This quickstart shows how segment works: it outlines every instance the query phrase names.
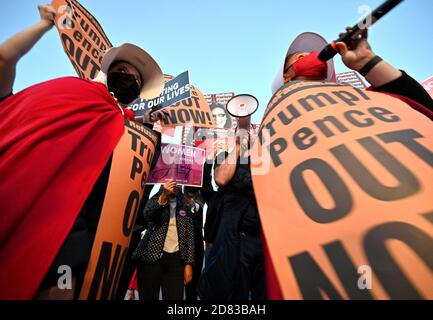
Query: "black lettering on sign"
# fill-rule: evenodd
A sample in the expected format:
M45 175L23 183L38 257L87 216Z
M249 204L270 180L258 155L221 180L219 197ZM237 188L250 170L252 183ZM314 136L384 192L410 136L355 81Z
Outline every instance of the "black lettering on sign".
M136 152L138 151L138 144L139 140L141 143L141 137L137 134L130 130L128 130L128 134L130 134L132 138L131 143L131 149Z
M307 96L304 98L299 99L298 101L304 108L307 112L309 112L315 110L314 106L310 102L314 103L316 107L322 108L330 104L333 105L339 103L335 100L329 95L325 93L317 93L319 94L311 95ZM322 99L319 98L322 98L328 102L329 103L325 103Z
M179 109L177 113L178 115L179 122L184 123L189 123L191 120L190 115L188 111L188 110L183 109Z
M284 152L287 148L288 145L286 140L283 138L279 138L274 140L268 147L269 152L274 165L276 167L280 166L282 163L279 155Z
M276 133L275 128L274 130L273 123L275 122L275 118L272 118L271 121L270 121L265 125L266 129L270 130L269 131L270 137L274 136Z
M148 146L143 142L141 140L140 149L140 153L139 151L140 156L144 157L142 156L144 156L144 151L147 150Z
M183 106L190 107L192 106L192 99L190 98L189 98L182 100L181 103Z
M130 194L125 208L123 222L123 233L125 237L129 237L133 229L138 211L140 200L140 195L138 191L134 190L130 193Z
M328 138L335 136L335 133L329 128L329 124L331 124L341 133L348 132L349 130L342 124L340 120L333 116L327 116L322 119L321 119L314 121L314 123L323 134ZM329 123L328 125L325 123Z
M70 60L70 61L74 68L80 78L84 78L85 76L82 70L76 63L74 57L75 49L75 45L72 39L66 34L62 33L61 38L63 43L64 49Z
M332 283L314 259L307 251L298 255L288 258L304 299L312 299L316 300L324 298L322 294L323 292L331 299L343 299ZM371 300L374 298L368 290L363 290L358 287L358 283L359 275L355 266L352 260L340 241L336 241L322 246L326 253L333 267L349 298L356 300Z
M412 129L408 129L399 131L384 133L377 136L382 140L387 143L399 142L409 149L421 159L432 167L433 167L433 153L428 149L416 141L415 139L425 138L416 131Z
M63 33L62 32L61 37L62 41L66 52L71 59L73 59L75 51L75 45L73 41L67 34Z
M177 123L176 109L170 109L168 113L164 113L164 123L166 124L170 124Z
M370 118L366 117L362 119L361 117L355 119L355 115L360 116L364 116L366 115L362 112L358 110L350 110L344 113L344 117L353 125L362 128L371 127L374 123L374 121Z
M121 267L126 257L127 248L123 249L121 245L117 245L116 249L112 260L112 255L113 243L103 242L101 248L98 260L87 299L92 300L97 299L99 290L101 290L100 300L105 300L110 297L110 293L115 287L115 279L118 278L121 271Z
M206 118L205 113L200 111L194 110L189 110L194 123L199 124L206 124Z
M198 124L202 124L204 125L208 123L213 124L210 120L210 116L206 113L202 111L191 109L171 108L168 113L165 113L164 120L164 124L189 124L193 123Z
M88 32L89 30L89 24L83 19L81 19L80 22L81 28L84 30L82 31Z
M340 241L336 241L329 244L323 246L324 249L328 257L344 288L350 299L359 300L372 300L373 298L369 291L370 290L363 290L358 287L358 281L360 276L357 271L357 269L352 261L352 260Z
M289 257L289 262L293 271L303 298L309 300L321 300L324 298L322 292L326 294L330 299L337 300L342 300L342 297L316 262L308 252L304 252L295 256Z
M77 30L75 30L73 34L74 39L78 42L81 42L83 38L81 37L83 37L81 33Z
M340 219L347 215L352 210L353 202L350 192L336 171L327 163L321 159L309 159L297 165L290 174L290 185L299 204L307 216L314 221L318 223L331 223ZM335 204L334 208L330 209L323 208L317 201L306 182L303 175L306 170L310 170L318 176L327 189L333 199Z
M344 90L339 90L341 91L333 91L332 93L349 106L353 106L357 104L354 102L358 102L359 100L360 99L353 94L349 92Z
M289 113L289 118L288 116L285 112L284 110L279 112L278 115L278 116L280 120L284 125L288 125L301 116L300 112L295 108L293 104L288 105L286 108Z
M423 299L415 288L411 283L394 259L386 245L388 240L398 240L402 242L414 251L417 255L430 269L433 273L433 239L427 233L412 225L401 222L392 222L377 226L366 234L364 241L364 249L371 267L378 277L379 280L391 299L403 300L410 299Z
M191 98L194 102L196 108L199 109L200 109L199 99L200 98L196 96L192 96Z
M80 47L77 47L77 48L75 56L75 60L80 67L84 70L86 70L90 61L90 57L84 53Z
M300 150L306 150L316 144L317 140L318 140L314 133L310 128L305 127L300 129L295 133L293 137L293 141L296 147Z
M80 47L76 47L72 39L66 34L62 33L61 37L65 50L78 74L81 78L84 76L84 72L90 67L91 68L90 77L92 79L96 77L96 74L100 69L98 64L86 54L82 50Z
M396 115L395 115L390 111L386 109L378 107L374 107L368 109L370 113L378 119L384 122L392 123L393 122L399 122L400 120L400 118ZM390 116L391 117L386 117L386 116Z
M141 160L135 156L134 155L133 162L131 169L130 178L133 180L135 180L136 176L136 174L141 174L143 171L143 164Z
M416 177L398 160L371 137L358 139L358 141L376 160L398 180L398 185L395 187L386 186L380 183L356 156L348 149L346 145L340 145L331 149L329 149L346 170L363 190L372 197L382 201L390 201L402 199L410 196L416 193L420 190L420 184Z

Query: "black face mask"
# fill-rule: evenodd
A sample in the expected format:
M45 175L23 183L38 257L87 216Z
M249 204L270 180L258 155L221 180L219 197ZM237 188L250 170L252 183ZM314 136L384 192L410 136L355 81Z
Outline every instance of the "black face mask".
M140 92L140 87L136 81L133 75L119 72L112 72L108 74L107 81L107 86L110 92L113 92L115 96L119 102L124 104L128 104L134 101L139 96Z

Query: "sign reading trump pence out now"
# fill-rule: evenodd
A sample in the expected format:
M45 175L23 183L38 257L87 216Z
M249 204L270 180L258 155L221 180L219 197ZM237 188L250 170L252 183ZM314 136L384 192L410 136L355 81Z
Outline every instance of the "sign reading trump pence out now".
M267 154L270 159L270 168L266 174L255 174L256 167L252 164L253 184L266 241L279 286L285 299L433 299L433 122L400 100L382 93L361 90L346 85L304 81L289 83L278 90L269 103L262 122L254 154ZM360 271L370 270L370 286L362 285L363 275Z

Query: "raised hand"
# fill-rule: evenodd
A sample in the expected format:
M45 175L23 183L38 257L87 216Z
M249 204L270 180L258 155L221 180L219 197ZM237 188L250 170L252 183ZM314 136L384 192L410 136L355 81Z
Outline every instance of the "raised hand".
M56 11L55 10L51 5L47 4L45 5L38 5L38 9L40 14L41 19L41 23L42 23L48 28L50 28L54 26L55 22Z
M367 40L368 36L368 29L366 29L360 34L359 34L357 39L353 39L349 44L342 42L338 42L335 44L344 64L350 69L358 71L373 58L376 57L372 49ZM350 27L347 27L346 30L350 30ZM341 36L345 33L341 33L340 36Z

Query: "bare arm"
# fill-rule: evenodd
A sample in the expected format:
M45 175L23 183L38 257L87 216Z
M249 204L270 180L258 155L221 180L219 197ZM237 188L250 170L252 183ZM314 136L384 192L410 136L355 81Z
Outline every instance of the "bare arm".
M370 60L376 56L367 40L368 36L367 28L362 34L360 38L347 46L344 42L340 42L336 44L343 61L346 66L355 71L360 71ZM374 87L379 87L397 79L402 76L402 72L395 68L385 61L380 61L366 76L366 80Z
M216 167L214 176L216 184L219 186L226 186L232 179L236 170L237 164L237 160L239 156L240 152L240 146L236 143L236 148L233 152L228 155L222 164L217 167Z
M41 21L29 28L15 35L4 43L0 45L0 98L4 97L12 92L16 71L16 64L36 43L45 33L51 29L54 24L55 11L51 6L45 5L39 5L38 7L41 17Z

